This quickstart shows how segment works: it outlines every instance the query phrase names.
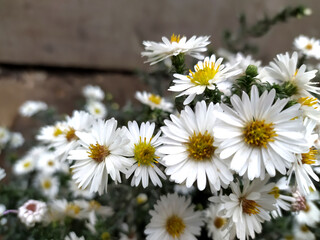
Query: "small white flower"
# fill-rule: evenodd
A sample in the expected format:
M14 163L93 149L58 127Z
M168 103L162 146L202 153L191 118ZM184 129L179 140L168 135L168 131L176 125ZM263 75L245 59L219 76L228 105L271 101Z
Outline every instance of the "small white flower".
M316 240L316 237L312 231L304 224L295 224L293 228L293 234L294 232L293 240Z
M57 177L49 175L41 174L37 177L35 184L36 186L40 188L41 192L46 196L51 199L53 199L57 196L59 189L59 184L60 186L59 180Z
M29 173L35 169L36 164L36 160L31 156L27 156L29 155L26 156L19 160L14 164L13 169L14 173L18 175L22 175L28 173Z
M126 158L129 154L125 151L126 146L129 142L125 135L124 130L117 129L117 121L113 118L106 121L99 119L94 122L91 132L87 133L83 132L76 132L76 136L80 139L79 144L82 145L75 150L70 151L68 159L76 161L71 167L73 170L73 178L80 188L87 188L92 192L97 192L101 195L102 193L107 191L108 177L109 176L116 182L121 182L120 171L123 172L133 164L133 160Z
M159 176L164 179L166 179L166 177L156 164L160 162L159 159L158 147L160 146L161 142L159 141L160 131L155 135L154 135L155 124L147 122L141 124L140 129L136 121L132 122L128 122L127 137L129 138L130 142L128 146L128 150L131 156L133 156L132 159L135 163L128 170L126 174L126 179L133 175L131 183L131 186L138 186L142 182L143 189L147 187L149 183L149 177L153 185L163 187Z
M69 202L65 199L55 199L50 203L49 208L49 213L50 218L54 221L61 221L65 219L65 217L70 217L76 219L87 219L88 217L88 213L89 213L85 206L82 205L82 202L72 201L74 202Z
M41 101L35 101L29 100L31 101L27 101L20 106L19 111L22 116L26 117L30 117L41 111L43 111L47 110L48 107L47 104Z
M13 132L11 135L10 143L9 143L11 148L17 148L23 145L24 141L24 138L22 134L18 132Z
M161 196L154 207L154 210L150 210L149 212L152 217L144 232L147 236L147 240L159 239L166 240L182 239L185 240L197 240L196 236L200 235L201 227L203 224L203 220L201 212L197 212L193 210L194 206L191 203L191 199L189 198L181 197L176 194L169 194L165 196Z
M98 101L88 101L86 105L85 106L85 110L90 113L90 114L96 118L105 118L107 114L107 110L106 106L102 103Z
M197 186L200 191L204 190L207 185L207 180L212 191L219 191L221 186L225 187L233 180L233 176L227 165L218 156L216 152L217 146L214 137L213 127L216 122L216 116L220 114L218 104L214 105L211 102L207 108L205 101L196 103L195 112L187 105L181 113L179 118L171 114L171 120L164 120L165 126L161 127L164 136L161 140L163 144L159 149L160 153L164 154L163 161L167 167L165 171L167 175L170 175L170 179L180 184L186 181L186 186L191 187L196 180Z
M220 158L225 159L231 159L230 168L236 171L240 176L247 175L250 180L257 178L264 178L266 170L270 176L275 176L276 170L285 175L287 168L290 168L295 159L295 154L303 153L308 151L308 146L304 136L305 128L301 118L295 118L300 116L299 107L299 103L284 110L283 109L289 99L278 99L274 104L275 90L265 91L260 97L257 87L253 86L251 90L250 98L244 91L241 98L234 94L230 99L233 109L223 104L221 106L224 112L219 113L218 117L219 121L213 130L215 139L220 143L217 150L220 152Z
M56 155L52 152L49 152L42 154L39 158L37 162L37 166L36 166L38 170L45 174L52 174L60 170L61 166L61 165Z
M247 179L245 179L243 189L240 188L240 183L231 182L230 185L232 192L229 196L222 195L208 199L215 202L220 202L221 206L219 210L218 216L227 219L227 228L232 229L234 226L236 229L236 234L238 239L243 240L248 239L248 237L255 238L255 233L260 233L262 230L262 223L265 221L270 221L271 219L270 214L269 216L270 211L275 210L274 204L276 203L275 198L269 193L274 185L275 184L266 184L269 178L265 178L265 180L256 179L251 182Z
M227 219L218 216L218 211L220 207L219 205L215 204L210 204L208 208L205 212L205 218L206 226L208 234L209 237L214 240L218 240L229 239L230 232L228 230L230 229L225 228L225 227L227 223Z
M137 91L135 95L136 99L138 100L142 103L149 106L152 110L157 109L161 109L168 112L172 112L173 104L165 99L157 95L150 93L144 92L146 91L141 92Z
M305 196L305 208L301 209L298 214L294 215L295 218L299 224L305 224L311 227L315 227L318 222L319 224L320 220L320 211L319 209L314 202L319 200L320 199L318 191L311 192L309 195Z
M6 145L10 139L10 133L7 128L4 127L0 127L0 149Z
M6 174L5 170L2 168L0 168L0 179L1 181L4 177L5 179Z
M46 144L49 144L55 141L59 138L58 137L62 135L67 131L68 127L67 122L58 122L53 125L45 126L41 128L39 133L36 137L36 139Z
M173 75L176 79L173 80L174 85L172 85L168 91L181 92L177 97L185 95L189 96L185 100L183 104L187 105L194 99L196 95L202 94L207 88L211 90L215 89L217 84L224 81L228 78L238 75L243 70L235 69L235 65L226 66L222 64L223 58L220 58L216 60L216 56L212 54L211 58L207 57L203 61L199 61L194 67L195 71L193 72L189 69L189 75L175 74Z
M151 66L152 65L172 56L176 56L180 54L190 55L191 56L198 59L203 59L203 55L199 53L207 51L206 46L210 43L209 36L202 36L198 37L194 36L187 40L186 36L180 39L180 35L177 36L173 34L170 41L167 37L162 37L162 43L159 43L151 41L143 41L143 45L145 46L145 51L140 54L148 58L147 62L151 62Z
M140 204L144 204L146 201L147 203L148 197L145 193L140 193L136 198L137 203Z
M241 73L244 73L249 65L253 65L257 67L259 73L259 68L261 64L261 61L257 61L253 59L251 55L244 55L240 52L235 55L233 55L227 59L230 61L225 65L229 65L233 66L234 65L236 69L241 69Z
M274 59L274 62L270 62L270 66L264 68L266 75L262 80L265 81L280 83L284 83L287 82L292 84L296 88L296 92L294 96L298 98L301 97L313 97L311 93L319 94L320 88L315 85L319 83L309 81L315 77L318 70L306 71L306 65L303 65L298 68L298 55L295 51L290 58L289 53L283 54L278 54L276 59Z
M83 236L79 237L73 232L71 232L66 236L65 236L64 240L85 240L85 238Z
M308 57L313 57L319 59L320 59L320 41L319 39L311 38L308 37L303 35L300 35L300 36L294 39L294 47L299 51Z
M102 89L98 86L87 85L83 88L82 92L85 97L89 100L103 101L102 100L104 99L105 95Z
M29 200L21 206L18 210L18 216L22 223L23 223L28 227L32 227L37 223L39 223L43 221L46 215L47 211L47 206L45 202L34 200Z

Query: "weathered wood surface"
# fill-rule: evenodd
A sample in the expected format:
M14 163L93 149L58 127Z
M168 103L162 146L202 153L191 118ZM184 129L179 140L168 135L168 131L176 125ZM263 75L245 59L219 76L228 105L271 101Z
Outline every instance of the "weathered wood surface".
M265 12L273 14L279 11L288 4L304 3L313 8L314 15L300 21L293 20L284 25L280 25L272 30L264 39L258 41L262 49L260 57L269 60L277 53L291 49L293 38L301 33L311 36L320 37L318 28L320 1L316 0L303 1L297 0L270 0L266 1L256 0L205 0L201 1L189 0L119 0L115 1L107 0L0 0L0 63L60 66L113 69L132 69L144 67L140 54L143 40L150 40L159 41L162 36L169 36L173 33L180 33L189 37L193 35L212 35L213 47L221 47L221 32L227 28L236 28L237 18L241 12L246 12L251 22L262 17Z

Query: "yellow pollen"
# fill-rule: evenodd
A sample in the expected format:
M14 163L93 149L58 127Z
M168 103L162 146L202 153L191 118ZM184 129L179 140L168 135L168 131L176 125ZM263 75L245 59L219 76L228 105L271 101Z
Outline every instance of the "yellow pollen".
M302 105L311 107L317 104L318 101L317 98L309 97L302 97L298 99L298 102ZM315 109L318 107L312 107Z
M167 219L166 224L166 229L169 234L170 235L174 238L179 238L183 233L186 226L181 218L175 215L172 215L171 217Z
M171 37L171 41L170 39L171 43L175 42L179 43L180 39L180 35L178 35L172 34Z
M55 128L53 133L54 137L56 137L62 134L63 132L60 128L56 127Z
M46 163L50 166L54 166L54 161L51 160Z
M200 133L196 134L195 131L192 136L189 136L189 141L187 144L187 150L189 153L189 157L195 160L195 161L210 160L213 155L215 151L216 147L213 146L214 140L213 136L212 136L206 131L204 134Z
M71 212L75 214L75 215L79 214L81 209L80 208L78 205L71 203L70 203L67 205L66 212Z
M308 165L316 163L318 151L317 149L310 148L309 152L308 153L304 153L300 154L302 155L302 163L305 164L310 164Z
M305 212L309 212L310 210L310 205L306 204L305 210L304 208L303 211Z
M305 48L305 49L309 50L312 50L313 47L312 44L310 44L310 43L306 45Z
M301 231L304 232L309 232L309 228L305 225L301 225L300 228Z
M156 159L160 158L159 157L155 155L155 149L151 144L151 139L148 143L146 140L146 137L143 142L140 136L140 139L138 143L136 144L134 144L134 158L137 162L139 167L142 163L142 165L145 165L153 167L152 163L158 163Z
M105 159L110 153L110 152L107 146L96 143L95 145L91 144L90 143L89 149L90 150L86 152L90 155L87 156L91 158L94 160L98 163L100 163L105 160Z
M100 208L101 206L102 205L98 202L94 200L91 200L89 203L91 209L96 210Z
M78 139L78 138L75 134L75 129L71 127L70 127L68 131L66 131L65 136L68 142L70 142L70 141Z
M42 187L45 189L50 189L52 185L52 184L50 180L46 180L42 183Z
M266 124L263 119L262 121L256 120L257 121L253 121L245 127L243 132L244 134L244 139L246 143L254 147L263 147L267 148L267 144L268 142L272 142L275 140L272 138L278 136L274 130L273 125L273 123Z
M219 229L224 226L225 222L226 224L226 219L225 218L217 217L216 217L214 221L214 226L218 229Z
M162 99L161 97L157 95L151 94L148 99L148 100L157 105L159 105Z
M189 72L191 74L187 75L187 76L193 84L197 85L208 86L211 82L209 84L209 81L211 81L219 71L220 64L216 69L215 67L215 63L213 62L210 63L206 61L202 69L201 70L198 64L197 64L195 68L195 72L192 72L190 69Z
M279 194L280 191L278 187L276 186L275 187L274 186L270 192L268 193L274 195L274 196L276 199L280 197L280 192Z
M298 72L298 69L296 69L294 76L295 78Z
M31 163L29 162L25 162L23 165L24 168L26 168L30 167Z
M242 206L243 212L250 215L251 216L253 214L257 214L261 211L258 208L258 207L262 207L253 200L250 200L246 199L243 197L242 197L238 200L241 202Z

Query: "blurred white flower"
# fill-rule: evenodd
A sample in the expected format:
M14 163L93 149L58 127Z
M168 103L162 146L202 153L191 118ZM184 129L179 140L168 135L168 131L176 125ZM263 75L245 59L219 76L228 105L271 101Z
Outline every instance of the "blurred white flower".
M82 92L84 96L85 97L89 100L103 101L102 100L104 99L105 95L105 94L102 89L99 86L87 85L83 88Z
M137 91L135 95L136 99L140 101L142 103L149 106L152 110L157 109L161 109L168 112L172 112L173 104L165 99L161 97L161 96L146 92L146 91L141 92Z
M85 106L85 110L90 113L90 114L96 118L101 118L101 119L106 117L107 115L107 110L106 106L102 103L98 101L88 101L86 105Z
M47 206L45 202L34 200L29 200L21 206L18 210L18 216L22 223L23 223L28 227L32 227L37 223L39 223L43 221L47 212Z
M30 117L41 111L43 111L47 110L48 107L47 104L41 101L35 101L29 100L22 104L19 109L20 114L25 117Z
M13 132L11 135L10 143L9 143L11 148L17 148L23 145L24 141L25 141L23 135L21 133L17 132Z

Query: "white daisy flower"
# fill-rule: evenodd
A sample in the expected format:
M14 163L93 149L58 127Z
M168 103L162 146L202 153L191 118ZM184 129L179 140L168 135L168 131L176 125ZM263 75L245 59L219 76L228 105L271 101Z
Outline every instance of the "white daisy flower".
M87 219L88 217L88 212L84 205L83 207L80 202L72 201L74 202L69 202L65 199L55 199L50 203L49 208L49 212L50 218L54 221L61 221L65 219L65 217L70 217L76 219Z
M317 98L309 97L301 97L297 100L301 105L301 109L303 112L303 116L314 120L318 122L320 122L320 106L319 102Z
M23 145L24 141L25 141L23 135L21 133L17 132L13 132L11 135L11 138L9 144L11 148L17 148Z
M306 65L303 65L298 68L298 55L295 51L290 58L289 53L283 54L278 54L276 59L274 59L274 62L270 62L270 67L265 67L265 71L268 75L264 77L263 81L267 81L271 82L282 83L288 82L292 84L296 89L295 95L297 98L302 97L313 97L310 93L320 94L320 87L313 86L319 83L309 81L315 77L318 70L306 71Z
M172 112L173 106L173 104L165 99L157 95L143 91L144 92L139 92L138 90L135 95L136 99L140 101L142 103L149 106L152 110L157 109L161 109L168 112Z
M102 103L98 101L88 101L86 105L85 106L85 110L89 113L96 118L101 118L101 119L106 117L107 115L107 110L106 106Z
M191 187L196 180L197 186L199 190L204 190L208 179L212 191L216 191L220 190L221 186L225 187L233 180L233 176L225 162L220 159L216 153L217 146L214 137L213 127L216 122L216 116L220 114L218 104L214 105L211 102L207 108L205 101L197 102L194 113L188 105L181 113L179 118L171 114L171 120L164 120L166 126L160 127L165 136L161 140L164 145L159 148L159 152L165 155L163 159L166 166L166 174L170 175L170 179L180 184L186 181L186 186Z
M216 240L230 239L230 234L229 229L225 228L227 221L228 220L219 216L218 215L219 205L214 204L210 204L208 208L208 209L205 210L205 217L206 227L208 234L208 235L211 239Z
M79 146L78 139L77 135L74 133L79 132L88 132L91 128L92 124L94 120L94 117L86 112L82 111L74 111L72 117L67 116L66 124L67 126L63 133L58 135L56 139L54 141L50 146L54 147L55 149L55 153L61 160L65 160L70 150L76 149Z
M145 46L145 51L140 54L148 58L147 62L151 62L150 66L161 61L167 58L181 54L189 55L195 58L199 59L203 59L203 55L200 53L207 51L206 46L210 43L209 36L202 36L198 37L194 36L188 40L184 35L181 39L179 34L177 37L176 35L172 34L170 41L167 37L162 37L162 43L159 43L151 41L143 41L143 45Z
M80 139L79 144L82 146L70 152L68 159L75 160L75 164L71 167L73 170L73 178L80 188L88 188L92 192L97 192L101 195L102 193L107 191L108 175L116 182L121 182L120 171L123 172L133 164L133 160L125 157L129 155L125 150L129 140L125 136L124 130L117 129L117 121L113 118L106 121L99 119L94 123L90 133L80 132L76 132L76 136Z
M18 210L18 216L21 222L25 224L28 227L32 227L37 223L39 223L43 221L47 213L47 206L45 202L34 200L29 200L21 206Z
M6 175L6 174L5 170L2 168L0 168L0 180L4 179Z
M286 177L281 177L269 193L270 194L272 194L276 200L276 205L275 203L276 210L271 211L271 216L272 214L273 218L282 217L282 209L286 211L290 211L291 207L291 205L295 200L296 199L292 196L288 196L283 194L281 194L280 190L290 190L290 187L288 186L288 182Z
M9 142L10 138L10 133L7 128L3 127L0 127L0 150L3 147Z
M311 38L308 37L303 35L300 35L300 36L294 39L294 47L303 54L307 56L308 57L313 57L319 59L320 59L320 41L319 39Z
M236 171L240 176L247 175L250 180L261 177L263 178L266 170L270 176L275 176L276 170L282 174L286 174L286 169L290 167L295 160L295 154L303 153L308 151L307 143L304 136L305 128L301 119L296 117L300 116L299 107L299 103L284 110L283 110L289 99L279 99L273 104L275 96L274 88L269 92L265 91L260 97L257 87L253 86L251 90L250 98L244 91L241 98L234 94L230 99L233 109L223 104L221 106L224 112L219 113L218 117L220 121L214 128L214 136L219 143L218 150L222 159L231 159L230 168Z
M199 61L194 67L195 71L193 72L189 69L189 75L175 74L173 75L176 79L173 80L174 85L170 86L169 91L181 92L177 97L185 95L189 96L185 100L183 104L187 105L194 99L196 95L202 94L206 88L213 90L217 87L215 85L231 77L240 74L241 70L235 68L235 66L226 66L222 64L223 58L220 58L216 60L216 56L212 54L211 58L207 57L203 61Z
M85 98L87 98L89 100L102 101L104 99L105 95L104 91L98 86L88 85L86 85L82 90L82 92Z
M147 194L143 193L140 193L136 198L137 205L138 203L140 205L145 203L146 201L147 203L148 198Z
M35 168L36 164L36 161L32 156L28 155L24 157L16 162L13 167L13 170L16 175L21 175L32 172Z
M58 122L53 125L45 126L41 128L39 134L37 134L36 139L46 144L49 144L55 141L56 141L57 138L65 133L68 129L68 127L67 122Z
M236 69L241 69L241 73L244 73L249 65L253 65L257 67L259 73L259 68L261 64L261 61L257 61L253 59L251 55L245 55L239 52L235 55L233 55L230 57L228 59L229 62L225 65L229 65L233 66L234 65Z
M169 194L165 196L161 196L157 203L154 207L154 210L150 210L149 212L152 217L144 232L147 235L146 240L153 240L157 239L168 240L180 239L187 240L197 240L196 236L200 235L201 227L203 224L203 220L201 212L193 211L194 207L191 203L191 198L187 199L184 197L180 197L176 194Z
M37 166L36 166L39 171L40 169L42 173L47 174L52 174L60 170L61 166L61 165L56 155L52 152L49 152L42 154L39 158L37 162Z
M31 100L27 101L20 106L19 111L20 114L25 117L30 117L38 113L38 112L47 110L48 108L47 104L41 101L34 101Z
M248 239L248 237L255 238L255 233L260 233L262 230L262 223L265 221L270 221L271 219L269 212L275 209L274 205L276 202L274 197L269 193L274 185L273 183L265 185L268 179L267 177L264 181L260 181L260 179L256 179L251 182L247 179L245 179L243 189L241 190L239 182L236 183L232 182L230 184L232 192L229 196L224 195L210 198L209 200L222 203L218 214L220 217L228 219L227 228L232 229L234 226L236 229L236 234L238 239L243 240Z
M41 174L37 177L35 184L36 186L40 188L41 192L46 196L51 199L54 199L57 195L59 191L59 187L60 183L58 177L53 176L49 175Z
M318 201L319 201L320 198L319 193L318 191L314 191L309 194L310 195L305 196L304 201L305 199L305 207L298 212L299 213L294 215L294 216L298 223L301 224L305 224L311 227L315 227L318 222L319 224L320 220L320 211L316 204L313 202Z
M296 158L289 172L290 178L293 171L295 174L295 178L297 186L297 190L301 192L305 195L309 194L311 190L314 191L317 189L313 183L312 179L319 182L319 177L313 172L312 166L316 166L319 165L318 158L318 150L314 147L314 143L318 136L313 133L316 123L315 121L307 118L305 118L304 123L306 130L305 137L308 141L309 152L304 153L296 154Z
M159 137L161 133L160 131L154 136L155 124L147 122L141 124L140 129L136 121L130 122L128 124L127 136L130 140L129 147L128 151L129 151L131 156L133 156L132 160L136 162L128 170L126 174L127 179L132 175L133 175L131 183L131 186L138 186L142 182L143 189L147 187L149 183L149 177L153 185L163 187L159 176L164 179L166 179L165 175L159 168L155 163L159 163L159 157L158 148L161 144Z
M85 240L85 238L83 236L79 237L74 233L76 232L71 232L66 236L65 236L64 240Z
M316 237L312 231L304 224L300 225L301 224L295 224L293 228L294 237L293 235L292 240L316 240Z

